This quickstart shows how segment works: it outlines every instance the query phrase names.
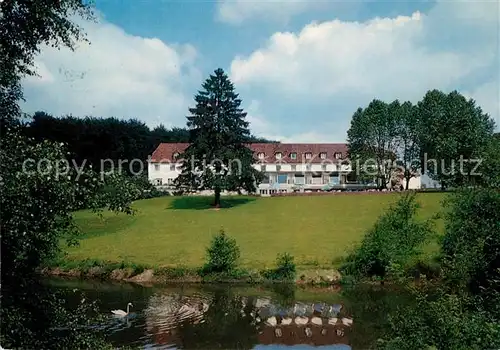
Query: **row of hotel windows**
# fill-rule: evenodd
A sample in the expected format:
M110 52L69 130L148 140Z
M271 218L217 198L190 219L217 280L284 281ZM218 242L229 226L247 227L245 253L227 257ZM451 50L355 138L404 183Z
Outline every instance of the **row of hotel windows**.
M284 193L288 192L287 190L283 189L279 190L273 189L268 190L264 189L259 191L261 195L273 194L280 193Z
M297 175L291 176L284 174L282 175L273 175L267 176L262 180L262 184L275 184L273 183L282 184L294 184L298 185L313 184L341 184L341 178L338 174L332 175L315 175L309 176Z
M167 183L164 184L162 178L157 178L153 180L153 184L156 185L172 185L174 184L174 180L173 178L169 178L167 179Z
M176 164L170 164L170 171L175 171L176 169ZM155 171L159 171L160 169L160 164L155 164L154 167Z
M341 159L342 157L342 153L340 152L335 152L334 154L334 158L337 159ZM292 151L289 155L290 159L297 159L297 153ZM327 153L322 151L319 155L321 159L326 159L327 157ZM276 152L275 155L276 159L281 159L283 156L282 152ZM305 159L312 159L312 153L310 152L306 152L305 155ZM264 159L265 157L265 153L261 152L257 154L259 159ZM178 158L180 154L177 152L173 154L173 159L178 159Z
M171 172L176 170L176 164L170 164L169 168ZM160 164L155 164L154 167L155 171L159 171L160 169ZM327 170L327 166L326 164L322 164L321 166L323 171L325 171ZM306 170L309 171L311 170L311 164L306 164ZM264 172L266 171L266 165L261 165L261 171ZM277 172L281 171L281 165L276 165L276 170ZM292 164L291 167L291 171L296 171L296 165Z
M338 152L334 153L334 158L336 159L340 159L342 158L342 154L341 152ZM297 159L297 152L293 152L289 154L290 159ZM281 159L284 155L280 152L276 152L275 154L275 158L277 159ZM327 153L322 151L319 155L321 159L326 159L327 157ZM312 159L312 153L308 152L306 153L305 154L305 159ZM259 159L264 159L265 157L265 153L261 152L257 154Z
M321 170L323 171L327 171L327 164L321 164ZM312 168L311 164L306 164L306 171L311 171L312 169ZM261 172L266 172L266 165L262 165L260 166ZM296 165L292 164L291 166L291 170L292 172L297 170L297 169ZM276 165L276 172L280 172L281 170L281 165Z

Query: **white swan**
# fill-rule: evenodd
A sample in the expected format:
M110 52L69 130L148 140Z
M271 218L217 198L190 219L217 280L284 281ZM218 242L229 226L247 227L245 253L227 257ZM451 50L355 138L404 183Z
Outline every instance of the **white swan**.
M347 326L348 326L352 325L353 321L353 320L349 318L345 318L345 317L341 319L342 323Z
M129 302L127 305L127 310L126 312L120 309L111 311L114 315L119 316L127 316L129 313L130 307L133 306L132 303Z
M328 324L333 325L337 324L338 318L334 317L335 318L329 318L328 320Z
M273 316L267 319L266 324L273 327L277 325L277 320L275 316Z
M304 325L308 323L309 321L308 317L301 316L297 316L295 319L295 324L300 325Z
M311 323L317 325L321 326L323 323L322 319L318 317L312 317L311 319Z

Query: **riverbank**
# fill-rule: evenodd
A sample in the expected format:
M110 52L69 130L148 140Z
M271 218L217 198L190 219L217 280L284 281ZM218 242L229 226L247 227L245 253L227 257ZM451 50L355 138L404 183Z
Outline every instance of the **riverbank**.
M271 270L250 270L238 269L230 274L215 274L203 275L200 269L181 267L165 267L157 268L149 266L123 263L111 263L93 260L79 261L69 261L61 260L40 269L42 275L51 276L70 277L86 279L95 279L131 282L141 284L186 283L208 283L212 282L223 283L244 283L251 284L274 283L294 283L298 285L325 286L339 286L342 277L337 269L305 269L297 271L295 280L273 280L263 277Z
M178 283L191 283L195 284L210 283L245 284L288 283L307 286L330 287L339 287L342 283L342 275L336 268L320 268L298 269L295 278L291 280L270 279L265 277L272 269L253 270L238 269L230 274L216 274L202 275L201 268L197 269L182 267L155 267L124 263L111 263L93 260L77 261L61 260L39 269L40 274L47 276L67 277L83 279L96 279L106 281L117 281L130 282L144 285ZM414 261L405 268L406 275L418 279L423 276L432 279L440 278L440 265L435 260L436 256L425 256Z

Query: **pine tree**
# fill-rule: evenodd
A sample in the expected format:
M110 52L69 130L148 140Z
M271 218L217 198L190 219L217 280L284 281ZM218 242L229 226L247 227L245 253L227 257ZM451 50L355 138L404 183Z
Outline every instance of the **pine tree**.
M215 194L214 206L219 208L221 191L226 190L239 192L243 189L249 193L256 192L256 185L261 179L262 174L251 166L254 162L253 153L247 146L250 138L249 123L245 120L246 114L240 106L241 102L234 90L234 86L223 70L219 68L202 84L202 89L195 97L196 107L188 109L191 115L187 117L190 145L180 157L182 164L182 173L176 180L177 188L184 190L197 190L212 189Z

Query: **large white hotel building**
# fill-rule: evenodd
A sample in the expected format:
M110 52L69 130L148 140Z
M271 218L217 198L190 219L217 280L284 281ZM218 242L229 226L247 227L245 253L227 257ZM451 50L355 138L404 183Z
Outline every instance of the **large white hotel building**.
M340 143L307 144L297 143L254 143L247 146L253 151L257 162L253 165L255 169L262 171L265 175L264 181L258 185L257 193L264 196L279 193L356 189L370 187L376 187L375 185L369 186L356 183L352 173L352 168L347 159L347 145ZM176 159L188 147L188 143L161 143L153 153L149 160L148 171L149 180L154 184L160 187L171 187L175 178L180 174L180 162L176 163ZM411 187L416 187L415 182Z

